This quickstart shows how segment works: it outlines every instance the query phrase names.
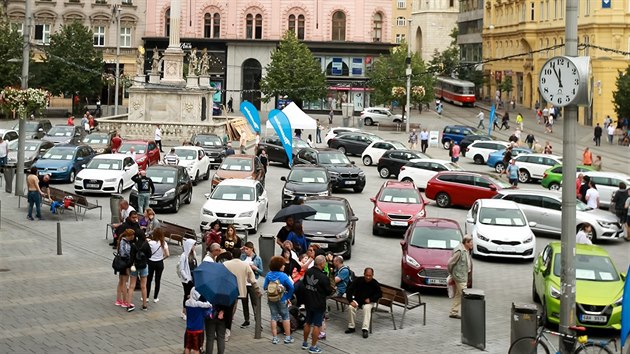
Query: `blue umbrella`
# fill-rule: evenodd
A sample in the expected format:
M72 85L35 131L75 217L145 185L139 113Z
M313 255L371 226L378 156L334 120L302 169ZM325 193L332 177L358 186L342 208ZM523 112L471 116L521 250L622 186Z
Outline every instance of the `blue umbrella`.
M236 277L221 263L207 262L202 262L193 272L195 288L207 301L214 305L232 306L239 295Z

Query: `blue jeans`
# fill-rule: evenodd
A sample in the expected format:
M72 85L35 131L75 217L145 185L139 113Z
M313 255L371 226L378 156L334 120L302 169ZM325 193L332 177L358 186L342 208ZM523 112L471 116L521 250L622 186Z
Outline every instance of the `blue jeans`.
M32 218L32 213L33 205L35 205L36 209L36 217L41 218L41 194L37 191L29 191L27 195L28 205L28 217Z
M8 163L7 162L8 157L6 156L2 157L0 157L0 167L4 166Z
M149 203L151 194L149 193L138 193L138 208L140 213L144 213L145 209L149 208Z

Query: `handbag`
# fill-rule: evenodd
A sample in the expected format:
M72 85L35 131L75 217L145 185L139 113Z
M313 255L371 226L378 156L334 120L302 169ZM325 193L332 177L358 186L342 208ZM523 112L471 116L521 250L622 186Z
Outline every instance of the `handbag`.
M455 282L451 275L450 274L447 278L447 288L448 296L449 298L453 298L455 295L456 290L455 287Z
M114 258L112 262L112 268L113 268L115 272L121 272L128 268L129 268L129 257L123 257L118 253L115 252L114 254L113 252Z

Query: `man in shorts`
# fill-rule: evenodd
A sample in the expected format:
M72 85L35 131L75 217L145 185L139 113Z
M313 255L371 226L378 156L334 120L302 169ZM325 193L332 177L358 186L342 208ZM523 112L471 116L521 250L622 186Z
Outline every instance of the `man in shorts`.
M306 318L304 328L304 340L301 348L312 354L322 353L322 349L317 346L318 339L323 322L326 309L326 298L334 292L329 279L323 271L326 264L326 259L324 255L319 255L314 259L315 265L309 269L304 276L303 291L303 297L306 310ZM308 339L310 332L312 327L311 345L308 344Z
M200 349L203 347L204 341L204 319L208 316L208 312L212 310L212 305L208 302L204 301L200 301L200 294L193 288L189 299L185 301L187 318L184 348L185 346L184 354L195 353L200 353Z
M509 181L510 185L511 183L512 188L517 188L518 182L518 168L516 164L515 163L515 159L511 159L509 164L506 169L506 173L508 177Z

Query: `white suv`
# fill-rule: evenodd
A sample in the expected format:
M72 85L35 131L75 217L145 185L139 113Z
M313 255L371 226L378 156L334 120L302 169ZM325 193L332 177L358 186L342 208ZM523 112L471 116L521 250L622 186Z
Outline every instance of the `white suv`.
M519 172L518 179L520 183L526 183L533 179L542 179L546 170L554 166L562 163L562 157L548 154L521 154L515 158L516 163Z
M208 180L210 176L211 165L209 158L202 147L194 146L181 146L179 147L175 147L175 152L179 159L179 166L182 166L186 168L189 175L192 179L195 185L199 182L202 175L204 180Z
M329 140L341 134L349 132L360 132L361 130L357 128L345 127L336 127L330 129L324 138L324 143L327 144Z
M464 157L473 159L475 164L484 164L488 159L489 154L495 151L500 150L506 149L510 145L508 142L494 141L487 141L477 140L470 144L463 153Z
M406 165L401 167L398 177L398 181L411 181L420 189L426 189L427 182L437 174L443 171L460 171L464 169L450 161L437 159L411 159Z
M365 125L368 126L376 124L387 123L402 123L404 120L402 116L398 114L392 114L388 108L380 107L369 107L364 109L361 113L361 119L363 119Z
M408 148L402 143L397 141L390 140L386 141L374 141L366 148L362 154L362 161L365 166L371 166L374 162L378 162L385 152L389 150L403 150Z

